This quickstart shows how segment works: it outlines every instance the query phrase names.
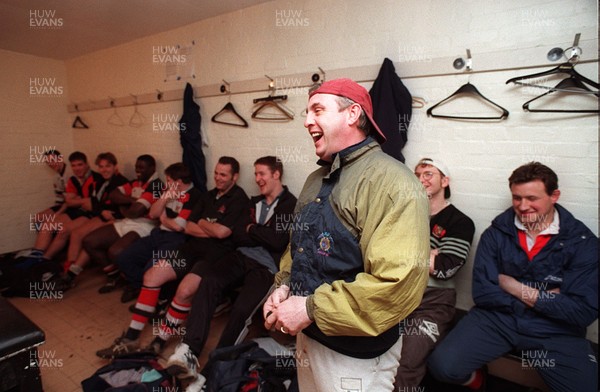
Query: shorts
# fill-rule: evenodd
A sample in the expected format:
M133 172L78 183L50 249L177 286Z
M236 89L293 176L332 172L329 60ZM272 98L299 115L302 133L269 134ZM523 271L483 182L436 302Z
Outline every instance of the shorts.
M74 220L81 217L84 217L89 219L93 217L94 215L92 212L86 211L80 208L69 207L63 212L72 220Z
M130 232L134 232L138 234L140 238L147 237L150 233L157 225L154 221L146 218L140 218L132 219L126 218L116 222L113 225L117 233L121 237Z

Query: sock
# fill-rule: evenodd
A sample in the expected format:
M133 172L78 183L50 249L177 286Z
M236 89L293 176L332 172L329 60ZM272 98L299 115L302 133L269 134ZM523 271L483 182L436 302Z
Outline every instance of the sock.
M463 385L470 389L475 390L479 389L482 386L483 382L483 372L479 369L475 371L474 371L471 376L469 380L465 383Z
M159 333L159 338L166 342L170 337L174 335L176 331L173 331L179 326L184 323L188 316L189 312L191 308L191 304L181 304L173 300L170 305L165 318L160 326Z
M67 272L67 276L72 280L74 280L83 270L84 269L80 266L73 263L75 262L70 262L70 264L69 268Z
M39 249L33 248L30 253L29 257L37 257L41 258L43 255L44 251Z
M140 310L139 314L134 311L130 325L126 333L125 337L132 340L138 339L142 330L147 323L150 315L154 313L160 292L160 287L152 287L142 286L138 299L135 305L135 310Z

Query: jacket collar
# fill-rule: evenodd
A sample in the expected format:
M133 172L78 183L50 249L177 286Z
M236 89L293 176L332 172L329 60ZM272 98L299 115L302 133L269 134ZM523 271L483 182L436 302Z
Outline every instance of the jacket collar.
M557 202L554 206L560 217L560 230L557 236L563 238L567 236L572 237L570 236L583 235L583 233L577 228L584 226L577 225L577 221L573 215L559 204ZM513 236L517 236L517 229L514 223L516 214L512 208L510 207L492 221L492 225L509 235Z
M341 168L349 164L362 156L371 150L376 149L382 149L376 140L369 136L362 141L354 145L348 147L333 155L333 161L331 162L320 160L316 163L324 167L329 167L329 175L327 177Z

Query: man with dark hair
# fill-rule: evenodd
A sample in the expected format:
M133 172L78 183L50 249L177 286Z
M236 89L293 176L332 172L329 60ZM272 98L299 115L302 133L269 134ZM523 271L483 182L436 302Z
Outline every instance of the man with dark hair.
M134 255L132 250L128 249L121 254L118 261L120 267L133 286L140 288L129 327L123 335L115 340L111 346L98 351L97 355L103 358L110 358L137 350L139 346L139 337L149 318L153 316L157 306L162 286L168 282L182 279L196 263L202 263L217 259L233 249L232 233L241 218L248 199L243 189L236 185L239 174L234 172L235 168L239 168L239 164L234 158L222 157L217 164L214 171L215 188L201 196L191 212L187 213L187 221L167 222L160 214L162 225L173 228L177 227L181 235L188 234L188 239L176 248L168 247L175 250L170 254L163 252L157 252L143 259L146 268L140 269L138 264L143 258ZM156 216L156 210L171 197L167 191L150 213Z
M402 391L417 390L426 372L426 363L427 357L434 347L446 334L454 318L456 301L455 283L453 278L466 261L475 229L473 221L448 201L450 194L450 173L446 165L438 159L424 158L417 163L414 172L425 188L429 200L430 212L430 230L429 281L420 305L412 314L400 323L404 331L402 353L395 383L396 390Z
M310 174L306 181L296 207L297 218L291 233L290 245L281 259L280 269L275 278L276 288L262 308L266 326L296 336L299 388L306 391L341 391L345 390L392 391L401 351L402 339L399 323L419 305L427 282L429 245L427 197L422 186L407 167L381 150L385 137L372 118L372 104L367 90L349 78L324 81L316 90L310 92L305 125L314 144L321 168Z
M586 329L598 316L598 239L590 230L557 202L560 196L556 174L549 167L537 162L531 162L516 169L509 178L513 206L493 220L492 224L481 236L474 263L472 292L475 305L469 312L437 347L429 358L428 366L433 375L442 381L464 385L475 390L482 389L484 381L482 366L510 351L517 350L521 352L523 367L536 369L549 387L554 391L597 392L597 361L589 342L585 339Z
M72 231L70 238L65 267L66 272L57 283L58 287L62 290L69 290L74 284L75 279L89 261L89 257L82 247L83 238L91 232L105 225L109 224L119 217L118 206L112 204L109 198L109 194L120 186L128 183L127 179L119 173L116 156L109 152L98 154L95 162L104 181L96 184L91 200L92 216L87 222Z
M274 275L278 270L279 260L289 241L289 230L291 226L296 199L282 183L283 165L275 156L266 156L255 160L255 181L260 190L260 195L251 198L244 216L240 221L236 241L237 250L226 255L213 263L195 265L178 286L177 291L155 343L160 345L185 321L187 314L179 312L181 308L191 309L182 341L167 362L168 371L182 378L195 378L187 391L199 391L205 380L204 375L198 373L198 357L202 351L209 335L212 316L219 301L228 291L238 288L239 292L234 303L227 323L216 347L225 347L233 345L242 339L252 316L272 287Z
M100 174L91 170L84 153L77 151L68 156L73 176L70 177L65 188L65 202L66 208L61 212L54 215L55 219L53 222L58 229L54 237L42 255L38 260L50 260L60 252L64 248L68 241L72 231L85 224L90 218L94 216L92 203L95 189L101 186L104 180ZM28 259L30 262L37 254L33 254Z
M119 272L115 264L117 256L126 248L138 239L149 235L152 229L156 227L158 220L150 218L148 214L149 208L159 199L163 184L156 172L156 162L152 156L146 154L138 157L135 164L136 180L119 187L111 192L109 196L110 201L117 207L124 219L120 219L109 225L98 228L86 236L83 240L83 247L91 258L106 265L105 270L108 274L107 283L98 291L102 293L108 293L116 287L119 277ZM121 300L131 300L127 297L136 297L132 290L126 290Z

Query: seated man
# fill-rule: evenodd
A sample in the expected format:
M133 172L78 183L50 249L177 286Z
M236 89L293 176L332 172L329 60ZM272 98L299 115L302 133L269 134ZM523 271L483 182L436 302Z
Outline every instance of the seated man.
M181 282L164 322L160 326L159 336L154 343L162 346L173 330L183 323L187 315L186 310L190 312L183 340L168 361L169 371L181 378L196 378L195 384L204 384L205 378L197 372L198 363L197 358L204 347L210 330L211 317L225 291L242 287L233 305L231 313L217 346L222 347L234 345L246 327L246 323L269 292L274 280L274 275L278 270L279 261L289 241L289 230L294 221L293 214L296 198L282 183L283 165L275 156L266 156L255 161L255 180L260 189L260 195L252 198L243 223L244 227L243 234L236 242L239 246L236 251L225 256L214 264L204 265L196 264L190 273Z
M482 366L512 350L520 350L523 357L523 365L535 368L552 391L597 392L597 361L586 337L586 329L598 316L598 239L590 230L557 202L560 195L557 176L551 169L541 163L531 162L516 169L509 178L513 206L494 219L491 226L481 236L474 263L472 292L475 305L469 312L437 347L429 358L428 365L432 375L442 381L465 385L472 389L482 388L483 380Z
M151 231L157 224L157 220L149 218L147 214L150 208L158 199L164 183L157 176L155 159L150 155L141 155L136 159L135 170L137 179L114 190L109 196L111 203L119 206L119 211L125 218L95 230L83 238L83 246L88 255L94 260L108 265L109 274L107 283L99 290L100 294L112 291L116 286L119 274L118 270L114 264L118 255L126 248L138 239L149 235Z
M146 270L125 265L128 259L127 254L128 250L119 257L119 265L129 280L142 287L133 311L134 313L128 330L109 347L98 351L97 356L104 358L112 358L116 356L126 354L139 348L139 335L150 318L154 315L159 298L161 286L168 282L182 279L195 263L202 263L219 258L233 249L232 235L234 227L240 220L248 199L243 189L236 185L239 174L239 163L232 157L221 157L216 165L214 173L215 188L203 195L193 209L185 226L185 233L191 237L171 255L159 255L146 266Z
M54 183L55 205L35 215L35 221L38 232L34 246L29 255L28 263L22 265L24 267L29 266L40 260L46 250L52 241L58 225L55 224L57 217L67 208L64 197L65 190L68 179L65 175L66 171L66 166L63 155L58 150L49 150L44 153L44 161L54 172Z
M412 314L400 323L404 330L402 350L399 367L395 382L395 390L417 390L426 372L426 363L427 357L434 347L446 334L454 318L456 299L456 294L453 277L464 264L468 255L475 229L473 221L448 201L450 194L450 174L445 164L436 159L422 158L415 168L415 174L424 186L428 195L430 208L430 229L429 282L420 305Z
M114 154L108 152L98 154L95 162L98 168L98 171L105 181L97 185L94 191L94 196L91 200L93 217L87 222L73 231L70 236L65 266L65 270L70 272L69 277L74 279L82 270L89 260L89 257L82 246L83 238L89 233L102 226L112 223L115 218L119 217L118 205L112 203L109 197L110 193L119 187L130 182L119 172L117 159ZM70 283L65 289L71 288L73 282L71 278Z
M92 208L92 200L94 196L94 190L102 184L104 180L100 174L91 170L87 161L86 155L82 152L76 151L69 156L69 160L73 174L69 179L66 185L65 192L65 202L66 208L63 213L56 214L56 221L60 229L43 254L42 259L50 260L60 252L68 242L71 232L86 223L93 215Z

